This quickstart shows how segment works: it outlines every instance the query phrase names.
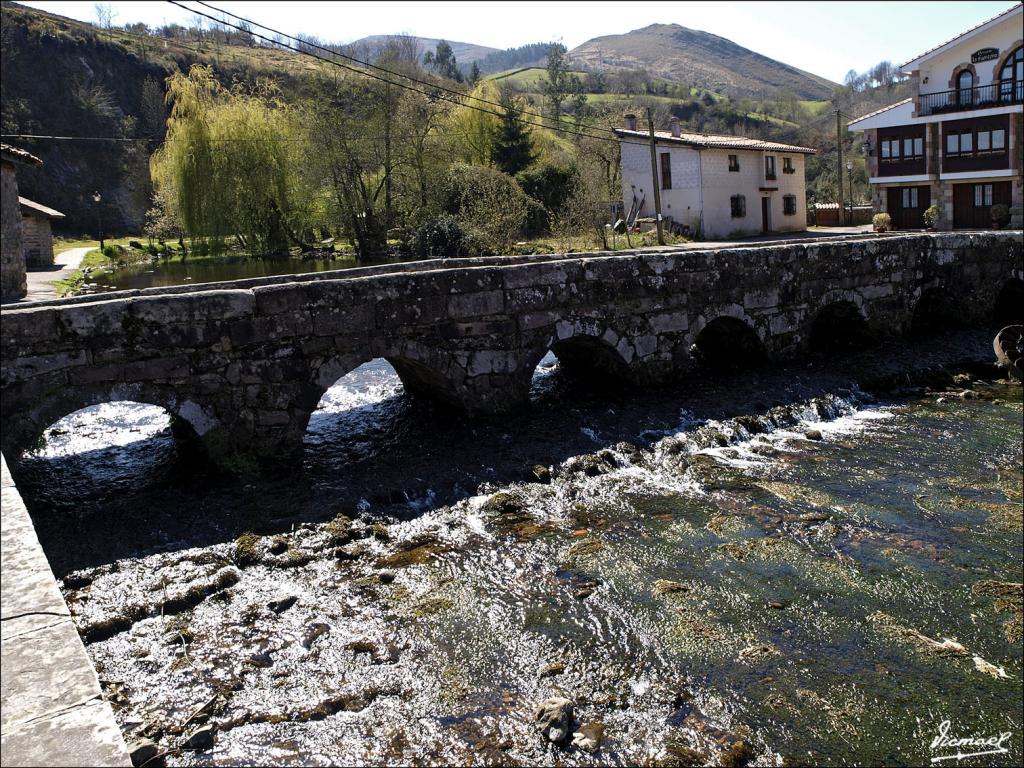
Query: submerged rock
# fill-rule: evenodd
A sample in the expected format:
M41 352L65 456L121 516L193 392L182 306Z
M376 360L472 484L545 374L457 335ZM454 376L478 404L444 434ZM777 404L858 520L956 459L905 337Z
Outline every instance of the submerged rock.
M819 441L823 440L823 436L821 431L817 429L810 429L805 432L805 437L809 440L815 441Z
M548 467L540 464L536 464L531 469L532 476L540 483L550 483L551 479L551 473Z
M292 607L298 600L297 596L293 595L285 595L270 601L267 605L268 608L275 613L280 614Z
M214 744L214 730L212 725L208 725L198 728L192 732L183 743L183 747L187 749L203 750L211 748Z
M140 766L147 764L150 766L163 766L164 762L162 758L158 761L153 760L159 753L159 747L150 739L144 738L133 742L128 745L129 756L133 766Z
M542 702L534 711L534 725L536 730L553 743L561 743L567 738L571 730L573 718L573 705L570 700L560 697L552 697Z
M573 733L573 745L581 749L590 753L595 753L599 749L603 739L604 727L601 723L591 722L581 726L579 730Z

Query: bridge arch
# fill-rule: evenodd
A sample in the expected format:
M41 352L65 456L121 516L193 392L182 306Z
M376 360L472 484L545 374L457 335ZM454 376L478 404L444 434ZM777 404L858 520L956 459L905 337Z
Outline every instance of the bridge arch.
M1011 324L1024 324L1024 280L1014 277L1005 281L996 297L995 304L993 308L993 319L1000 328Z
M916 336L928 336L965 327L969 315L962 299L958 298L954 292L942 285L932 285L924 289L914 305L910 321L910 332Z
M89 407L106 403L127 402L156 406L167 412L171 418L171 428L177 442L192 449L212 438L216 439L222 425L216 414L209 408L188 397L182 397L170 387L145 383L81 384L65 387L47 397L34 401L27 409L18 409L16 416L4 422L3 451L15 460L39 442L47 429L68 416Z
M521 370L527 389L543 359L550 353L557 357L559 371L575 383L585 382L589 387L599 388L621 386L632 381L633 377L630 362L635 358L636 352L631 340L606 323L592 318L560 320L542 344L535 346L525 358Z
M739 308L723 308L722 312L706 322L703 316L692 326L690 356L698 366L714 370L734 370L761 364L766 361L767 356L762 337L749 316Z
M815 354L840 353L855 351L869 345L874 338L869 326L862 297L854 291L833 291L826 295L819 308L812 318L806 335L808 351Z

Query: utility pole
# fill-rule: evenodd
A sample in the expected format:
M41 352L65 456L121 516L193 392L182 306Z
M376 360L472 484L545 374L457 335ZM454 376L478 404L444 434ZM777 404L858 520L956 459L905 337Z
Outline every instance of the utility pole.
M647 107L647 114L649 130L652 176L656 217L657 236L659 245L665 245L663 230L662 219L660 191L660 181L658 173L657 162L656 144L653 120L651 109Z
M843 169L842 146L842 138L841 117L839 109L835 109L836 123L837 153L838 153L837 170L837 182L839 202L839 209L845 220L845 205L842 180Z

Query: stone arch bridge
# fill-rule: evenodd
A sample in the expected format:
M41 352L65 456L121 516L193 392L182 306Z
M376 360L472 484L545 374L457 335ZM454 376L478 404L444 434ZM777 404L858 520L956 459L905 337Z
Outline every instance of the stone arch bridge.
M908 331L921 301L937 295L969 321L990 321L1001 290L1022 286L1022 243L1019 231L901 235L785 243L746 248L542 256L415 263L340 272L107 294L5 307L0 314L0 382L2 449L12 461L51 424L81 407L112 400L129 400L160 405L189 425L216 461L241 456L278 460L297 457L310 416L325 391L356 366L378 357L389 360L409 392L449 403L471 413L498 413L526 402L535 365L552 349L567 371L643 384L663 381L695 366L691 348L710 338L729 345L729 336L713 329L746 328L770 359L796 358L806 350L824 316L863 322L878 335Z

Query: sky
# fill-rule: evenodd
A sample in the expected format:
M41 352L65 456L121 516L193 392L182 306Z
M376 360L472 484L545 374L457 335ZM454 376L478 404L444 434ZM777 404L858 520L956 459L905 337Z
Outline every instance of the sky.
M1012 0L975 0L956 2L838 2L819 0L803 2L588 2L339 2L240 2L233 0L207 0L211 4L290 34L307 33L330 42L345 43L373 34L408 34L507 48L535 42L560 41L570 49L596 36L619 34L655 23L673 23L725 37L742 46L780 61L840 83L850 69L862 71L885 59L900 64L1013 6ZM139 21L155 27L169 22L188 23L192 14L167 2L144 0L136 2L111 2L116 26ZM24 4L85 21L96 21L94 2L28 2ZM204 11L202 5L182 1Z

